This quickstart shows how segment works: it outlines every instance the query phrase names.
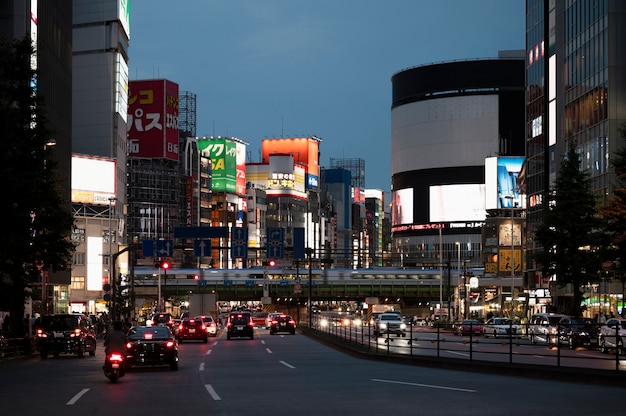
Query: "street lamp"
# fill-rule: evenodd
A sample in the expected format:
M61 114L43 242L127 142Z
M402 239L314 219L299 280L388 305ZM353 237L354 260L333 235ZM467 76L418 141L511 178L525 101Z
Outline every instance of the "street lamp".
M461 297L460 289L461 287L461 279L460 258L460 248L461 250L460 242L454 242L457 247L457 291L459 291L457 299L458 299L458 304L457 315L461 317L461 309L462 311L463 310L463 314L462 318L465 318L464 313L464 308L462 309Z

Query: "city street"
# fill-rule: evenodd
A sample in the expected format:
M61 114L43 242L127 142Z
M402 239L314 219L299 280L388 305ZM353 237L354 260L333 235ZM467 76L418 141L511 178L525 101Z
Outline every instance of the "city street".
M269 335L268 330L256 328L254 340L244 338L227 341L223 332L207 344L187 342L179 346L180 366L178 371L162 368L137 369L130 372L116 384L109 383L100 369L105 355L100 344L95 357L78 358L72 357L18 359L0 362L0 375L3 387L0 391L2 414L27 416L45 414L84 415L136 414L205 414L238 415L253 413L264 415L319 415L321 411L328 414L357 415L421 414L436 415L479 415L526 414L530 411L555 412L572 415L622 415L623 388L502 376L471 372L443 370L359 359L327 346L299 333L295 335ZM577 400L578 397L593 397L597 400Z

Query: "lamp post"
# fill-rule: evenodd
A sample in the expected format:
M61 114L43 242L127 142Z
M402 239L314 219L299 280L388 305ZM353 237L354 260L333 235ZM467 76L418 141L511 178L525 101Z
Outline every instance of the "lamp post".
M461 286L461 280L460 257L460 242L454 242L457 247L457 291L459 292L457 297L458 301L458 303L457 316L458 316L464 319L465 318L464 313L464 308L462 309L463 306L462 301L460 290ZM463 314L461 314L461 311L463 311Z
M439 305L437 313L439 314L439 318L441 318L441 309L443 309L443 294L442 296L443 288L443 269L442 246L442 229L440 224L439 233L439 269L440 273L439 296Z
M109 244L109 283L111 286L111 302L112 307L111 309L112 319L116 320L116 285L113 268L113 255L112 246L113 242L112 233L112 212L113 202L118 200L116 197L109 197L109 230L108 234Z

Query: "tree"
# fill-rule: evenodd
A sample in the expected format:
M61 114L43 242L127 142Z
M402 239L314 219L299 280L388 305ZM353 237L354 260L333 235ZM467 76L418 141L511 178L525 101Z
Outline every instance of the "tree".
M599 250L602 245L602 221L596 208L596 200L591 190L588 172L581 171L581 162L574 143L570 142L565 158L560 165L554 185L550 190L550 198L543 214L543 220L535 234L535 239L544 249L534 257L541 266L544 276L554 276L559 287L571 284L573 295L570 304L563 305L565 313L579 317L582 312L582 288L590 282L597 282L601 256Z
M69 237L73 221L69 201L63 200L57 178L57 165L49 153L49 144L53 139L52 133L47 129L42 97L37 95L36 87L37 75L30 65L34 52L29 36L18 40L0 39L0 124L4 128L0 144L0 174L3 180L3 202L0 206L0 218L4 220L3 237L0 241L0 310L8 310L16 333L21 336L25 301L30 295L33 283L40 279L39 266L49 270L66 270L71 267L72 254L75 248Z
M624 295L624 288L626 284L626 276L624 272L624 267L626 260L626 146L616 150L610 160L615 172L617 183L612 195L608 202L600 210L601 215L605 218L607 227L605 231L610 243L607 249L607 259L613 260L614 270L617 277L619 277L622 283L622 295ZM624 124L620 130L620 135L626 142L626 124Z

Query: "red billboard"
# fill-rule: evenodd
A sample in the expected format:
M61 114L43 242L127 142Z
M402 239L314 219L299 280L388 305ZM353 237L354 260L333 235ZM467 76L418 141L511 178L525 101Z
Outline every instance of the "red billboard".
M305 185L307 189L315 189L319 187L319 163L318 159L319 149L319 139L311 138L281 138L279 139L266 139L262 141L262 157L265 163L269 163L269 155L276 154L289 154L293 156L295 163L304 165L306 169L306 176Z
M179 153L178 149L179 133L178 128L179 106L179 89L178 84L162 79L158 80L132 81L129 84L129 98L127 131L128 135L128 152L130 157L151 158L164 158L178 161Z

